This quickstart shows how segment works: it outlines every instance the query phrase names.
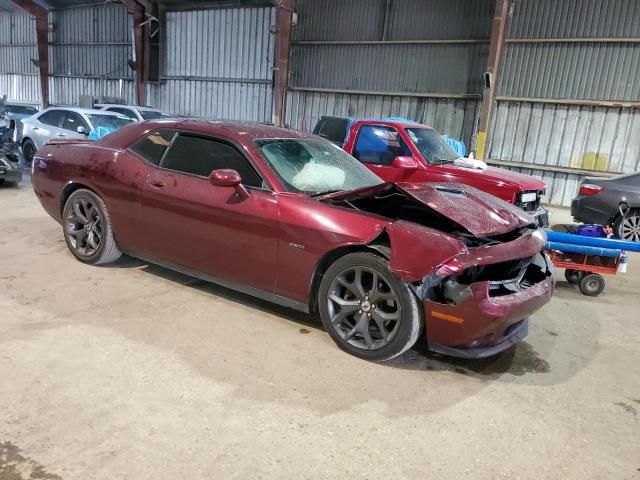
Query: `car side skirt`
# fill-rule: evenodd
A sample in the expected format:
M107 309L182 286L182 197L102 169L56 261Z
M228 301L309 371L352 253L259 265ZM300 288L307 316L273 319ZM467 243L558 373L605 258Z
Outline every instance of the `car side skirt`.
M309 305L266 291L245 285L237 282L231 281L212 275L173 263L162 260L130 254L132 256L138 258L146 262L158 265L171 270L211 283L245 294L288 308L289 308L309 314Z

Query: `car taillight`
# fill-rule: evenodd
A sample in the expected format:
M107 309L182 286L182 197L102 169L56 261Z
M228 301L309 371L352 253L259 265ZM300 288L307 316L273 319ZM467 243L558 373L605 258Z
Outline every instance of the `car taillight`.
M580 186L579 193L580 195L584 195L588 196L596 194L602 191L604 188L600 186L592 184L583 184Z

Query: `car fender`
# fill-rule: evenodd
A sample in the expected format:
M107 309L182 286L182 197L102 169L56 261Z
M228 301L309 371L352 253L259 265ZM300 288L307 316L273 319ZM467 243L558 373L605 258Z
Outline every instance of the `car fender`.
M466 246L460 241L440 231L414 223L403 221L396 221L385 228L389 237L391 253L389 266L391 271L402 280L409 283L419 281L436 270L436 268L458 255L468 253Z

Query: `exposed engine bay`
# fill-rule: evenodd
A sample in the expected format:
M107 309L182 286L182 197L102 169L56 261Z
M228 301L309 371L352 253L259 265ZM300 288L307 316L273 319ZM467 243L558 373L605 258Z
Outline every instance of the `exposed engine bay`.
M433 263L433 269L420 279L407 279L420 299L426 299L443 304L460 305L472 294L471 285L487 282L489 297L499 297L521 292L543 281L552 275L552 267L542 252L543 236L531 218L511 205L487 194L456 184L430 184L418 189L405 189L402 184L387 184L380 190L366 194L351 192L327 199L336 205L382 216L396 221L398 225L408 226L412 224L427 227L423 233L431 235L421 250L421 257L425 252L449 256ZM436 248L436 237L449 239L448 248L444 253ZM399 245L394 245L392 240L390 249L406 247Z

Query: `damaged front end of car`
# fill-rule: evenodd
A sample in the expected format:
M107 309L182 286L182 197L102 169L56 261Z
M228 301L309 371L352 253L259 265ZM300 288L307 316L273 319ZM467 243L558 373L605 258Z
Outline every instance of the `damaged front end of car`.
M386 217L394 221L385 229L390 245L389 266L391 271L410 286L424 307L426 337L431 350L452 356L467 358L487 357L505 350L528 334L528 317L551 299L554 286L552 263L544 252L545 235L528 215L506 202L467 186L455 184L388 184L374 191L358 192L331 199L334 203Z

